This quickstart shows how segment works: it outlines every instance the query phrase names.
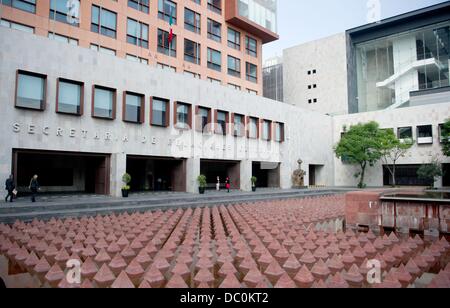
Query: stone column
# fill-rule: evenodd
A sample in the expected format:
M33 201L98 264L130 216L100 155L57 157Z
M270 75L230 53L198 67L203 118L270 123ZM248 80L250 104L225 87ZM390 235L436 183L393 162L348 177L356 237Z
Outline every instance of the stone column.
M240 162L240 188L242 191L246 191L248 192L252 190L251 184L252 170L252 161L248 159L245 159Z
M1 150L3 151L0 151L0 185L4 184L7 178L8 178L12 171L12 149L8 147L4 144L2 144L6 146L6 147ZM5 187L3 185L2 189Z
M198 195L198 185L197 178L200 174L200 158L198 157L194 157L192 158L188 158L186 162L186 188L187 192L192 193L197 193Z
M111 156L111 166L110 171L111 169L110 180L110 193L112 196L119 197L121 196L121 190L123 185L122 178L123 175L126 171L126 159L127 155L124 153L113 153Z

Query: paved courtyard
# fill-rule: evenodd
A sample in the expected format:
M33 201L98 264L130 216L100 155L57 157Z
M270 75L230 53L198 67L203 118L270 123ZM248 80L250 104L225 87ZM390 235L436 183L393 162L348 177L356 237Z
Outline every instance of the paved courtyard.
M445 239L398 238L394 235L377 236L371 232L358 234L348 230L343 232L345 199L343 194L338 195L269 201L249 202L226 206L148 211L143 213L127 214L114 214L102 216L61 219L52 219L48 221L17 222L12 225L0 224L0 274L8 287L82 287L203 288L262 288L281 287L285 288L368 287L450 287L450 245ZM368 262L373 259L380 261L382 284L370 284L367 280ZM80 262L81 283L70 284L67 280L68 270L65 263L69 260Z

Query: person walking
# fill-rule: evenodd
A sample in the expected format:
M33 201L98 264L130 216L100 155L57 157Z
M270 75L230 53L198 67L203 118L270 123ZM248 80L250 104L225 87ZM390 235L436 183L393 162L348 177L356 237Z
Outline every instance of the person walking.
M38 180L38 176L36 175L34 175L30 182L30 184L29 188L32 194L31 202L36 202L36 196L40 188L37 178Z
M6 180L5 185L5 189L6 189L8 193L5 199L5 202L8 202L8 198L10 198L10 202L13 202L14 193L15 187L13 175L10 175L8 179Z
M228 193L230 193L230 187L231 189L230 180L228 176L226 179L225 185L226 183L226 188Z

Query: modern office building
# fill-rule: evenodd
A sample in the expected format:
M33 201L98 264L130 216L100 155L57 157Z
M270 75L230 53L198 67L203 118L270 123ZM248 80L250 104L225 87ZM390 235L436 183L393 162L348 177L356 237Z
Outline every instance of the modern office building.
M281 57L275 57L265 61L263 65L263 96L267 98L282 102L283 100L283 66Z
M171 70L204 80L225 85L255 94L262 95L262 45L277 39L276 1L232 0L185 0L181 1L161 0L104 0L100 1L90 0L1 0L1 22L3 26L22 29L39 35L135 61L154 67Z
M391 24L389 20L376 25L329 39L343 46L328 45L325 52L316 41L316 52L305 51L303 56L295 57L295 48L286 52L284 58L284 103L248 93L247 87L262 95L261 44L276 39L276 7L274 1L224 1L223 7L217 5L221 1L177 1L177 23L170 8L157 6L168 1L152 1L148 7L145 1L81 1L79 15L71 14L71 18L80 18L80 25L66 24L67 16L51 11L51 1L3 1L1 7L0 48L0 131L0 179L14 173L20 191L26 191L31 176L39 174L43 192L85 192L120 196L124 172L132 175L131 188L137 191L163 190L197 192L197 176L206 175L209 187L214 187L218 176L223 184L225 176L231 177L232 188L251 191L251 176L258 176L258 187L292 188L291 178L300 158L307 173L304 185L355 186L354 167L343 164L333 153L333 146L338 142L344 126L376 119L383 127L396 129L402 139L411 136L419 142L399 164L404 167L403 183L416 185L410 181L415 168L440 153L439 127L450 115L450 98L443 87L419 90L414 88L409 103L402 103L400 107L361 113L353 113L357 76L352 59L350 34L358 47L363 33L372 33ZM196 40L201 43L200 66L185 60L185 53L170 49L166 55L158 42L166 42L166 36L158 36L158 30L170 32L170 22L179 47L187 40ZM242 70L246 61L257 66L257 78L229 76L228 66L221 65L220 73L208 58L208 47L221 52L221 63L225 63L228 56L240 58ZM421 20L433 17L427 26L438 25L442 29L442 11L449 16L449 3L408 14L422 28ZM148 48L142 47L146 41L129 35L129 19L148 24ZM200 35L186 28L184 15L186 7L200 13L201 28ZM368 186L380 186L387 183L382 164L368 170ZM222 23L223 42L215 41L208 32L208 17ZM225 28L240 31L240 50L232 50ZM245 47L247 38L256 37L256 55ZM229 82L240 82L241 91L228 87ZM199 80L184 72L189 69L202 76ZM440 72L439 85L445 84L445 72ZM222 84L212 83L207 77L220 79ZM161 69L162 64L172 66L174 70ZM396 29L391 35L412 30ZM448 44L440 33L439 43ZM441 157L444 164L449 165L450 159Z

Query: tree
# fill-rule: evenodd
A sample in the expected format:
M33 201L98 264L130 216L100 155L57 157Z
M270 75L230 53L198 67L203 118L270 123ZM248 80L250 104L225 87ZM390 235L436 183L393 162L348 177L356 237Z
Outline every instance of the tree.
M434 184L438 178L439 177L443 176L443 173L440 161L435 157L432 160L429 164L425 164L420 167L417 172L417 175L419 179L429 184L429 188L433 188Z
M400 141L395 134L392 129L383 129L379 131L379 139L380 145L381 159L383 163L386 167L390 173L393 181L392 185L395 187L396 185L396 168L397 162L400 158L404 157L407 152L414 144L413 140L409 140L404 142Z
M358 173L354 176L359 179L358 187L363 189L366 185L364 183L365 174L367 166L374 166L375 163L380 160L381 156L380 145L380 132L378 123L374 122L370 122L368 123L351 126L349 130L345 133L343 135L339 143L335 146L334 150L337 157L350 164L358 165L360 169Z
M450 119L448 119L443 125L442 127L441 134L443 146L443 154L446 156L450 156Z

